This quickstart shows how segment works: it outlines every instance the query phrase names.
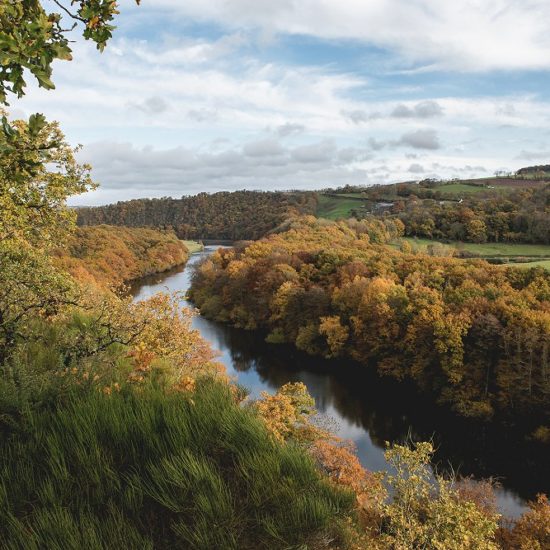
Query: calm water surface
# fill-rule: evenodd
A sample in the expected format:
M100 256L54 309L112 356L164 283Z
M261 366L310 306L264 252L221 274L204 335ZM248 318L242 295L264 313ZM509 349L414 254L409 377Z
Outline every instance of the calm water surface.
M197 314L193 319L193 326L218 352L229 373L250 390L253 397L264 391L272 392L288 381L302 381L315 399L318 410L332 419L340 436L355 441L362 464L372 471L389 470L384 455L385 442L403 442L410 438L417 440L433 439L437 447L434 466L440 470L452 469L462 475L497 478L501 485L497 494L501 513L511 516L518 516L525 509L525 499L534 497L537 492L548 492L550 488L550 460L544 464L536 449L517 446L512 433L454 418L442 409L429 402L412 387L389 379L380 379L364 367L342 361L329 361L304 355L292 347L265 344L263 334L235 329L208 320ZM186 267L142 280L132 289L136 300L146 298L159 291L186 291L189 287L193 265L215 250L216 246L207 246L204 252L192 255ZM192 306L184 300L184 305Z

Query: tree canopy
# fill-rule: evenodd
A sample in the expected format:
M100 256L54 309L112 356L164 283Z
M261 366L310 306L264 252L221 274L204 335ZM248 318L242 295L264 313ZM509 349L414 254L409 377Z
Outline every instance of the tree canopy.
M0 209L2 213L0 220L0 242L16 238L35 243L39 241L43 246L46 242L58 241L74 222L75 216L73 211L65 208L65 201L70 196L83 193L96 187L90 176L90 166L78 164L74 155L77 150L68 145L57 123L48 123L42 114L32 115L28 122L18 120L10 124L4 114L0 131Z
M72 60L71 39L72 31L80 30L85 39L94 41L100 51L104 49L114 30L113 20L118 13L117 3L113 0L53 0L59 11L49 11L40 0L11 0L0 3L0 103L7 104L8 92L20 97L24 95L27 84L25 80L25 71L30 72L36 79L40 87L52 90L55 86L52 80L52 63L56 60ZM141 0L135 0L138 5Z

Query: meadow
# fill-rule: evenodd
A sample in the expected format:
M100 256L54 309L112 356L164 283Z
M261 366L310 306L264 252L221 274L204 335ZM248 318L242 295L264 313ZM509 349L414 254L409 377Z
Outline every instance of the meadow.
M443 195L451 196L459 199L461 196L481 193L500 194L512 191L512 187L501 186L492 188L482 185L470 185L458 183L448 184L435 187L433 191L438 191Z
M467 243L454 241L448 242L443 242L434 240L412 237L406 237L401 240L409 242L416 251L423 252L428 252L428 247L437 244L456 249L458 253L465 252L477 257L488 259L498 259L507 260L515 266L525 268L540 266L550 270L550 246L539 244L489 243ZM397 242L392 245L397 248L400 244Z
M361 207L361 202L356 199L358 198L346 198L345 196L339 197L320 194L318 196L318 208L316 214L319 217L332 220L351 218L351 211Z
M493 243L467 243L452 241L450 242L440 242L442 244L485 257L550 257L550 245L534 244ZM434 240L411 237L406 237L403 239L423 250L427 249L427 246L432 245L439 242Z

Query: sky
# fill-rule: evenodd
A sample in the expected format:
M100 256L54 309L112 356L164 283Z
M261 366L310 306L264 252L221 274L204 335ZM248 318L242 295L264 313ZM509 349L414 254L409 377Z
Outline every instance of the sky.
M31 84L24 99L11 101L12 118L42 112L51 120L58 120L70 143L83 145L78 158L93 165L93 178L101 184L98 190L71 200L73 204L103 204L132 198L174 196L238 189L314 189L352 185L371 185L428 178L485 177L499 170L513 171L523 166L550 163L550 4L549 0L247 0L143 0L140 8L131 0L122 0L114 37L102 54L92 44L74 36L74 61L54 63L56 90L47 91ZM53 12L56 5L44 0Z

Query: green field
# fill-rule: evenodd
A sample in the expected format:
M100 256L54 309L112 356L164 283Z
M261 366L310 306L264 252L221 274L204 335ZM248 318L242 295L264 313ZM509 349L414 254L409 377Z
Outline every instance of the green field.
M508 264L514 267L521 268L542 267L549 271L550 271L550 259L546 260L542 260L533 262L522 263Z
M535 257L550 258L550 245L528 244L494 243L482 243L484 244L468 243L451 242L442 244L473 253L485 257ZM422 250L426 249L428 245L438 242L428 239L406 237L405 239Z
M420 252L426 252L428 245L439 244L475 254L479 257L485 259L493 259L500 258L509 260L510 263L504 264L516 267L525 268L540 266L550 270L550 245L527 244L493 243L482 243L484 244L451 242L447 243L426 239L408 237L403 239L410 243ZM391 246L398 247L400 243L395 243ZM525 258L533 261L524 262Z
M500 186L489 189L488 187L481 185L469 185L456 183L458 184L451 184L434 187L433 190L438 191L443 195L455 197L460 197L465 195L482 193L483 192L489 192L492 194L500 194L511 191L513 187Z
M189 251L190 254L201 252L204 248L204 246L200 243L195 241L187 240L182 240L183 243Z
M347 198L364 199L369 197L365 197L363 193L338 193L337 196L343 198Z
M340 198L319 194L318 197L319 202L318 203L317 216L333 220L340 219L347 219L351 217L351 210L361 208L361 202L355 199L348 199L344 197Z

